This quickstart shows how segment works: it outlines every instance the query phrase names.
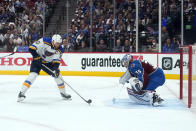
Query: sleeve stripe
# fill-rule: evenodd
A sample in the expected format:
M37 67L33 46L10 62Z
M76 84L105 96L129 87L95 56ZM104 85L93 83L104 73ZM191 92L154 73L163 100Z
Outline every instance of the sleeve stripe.
M60 61L51 61L54 63L60 63Z
M47 42L42 42L45 44L51 46L51 44Z
M33 46L29 46L30 49L34 50L38 49L37 48Z
M42 57L35 57L37 58L33 58L33 60L37 60L41 58Z

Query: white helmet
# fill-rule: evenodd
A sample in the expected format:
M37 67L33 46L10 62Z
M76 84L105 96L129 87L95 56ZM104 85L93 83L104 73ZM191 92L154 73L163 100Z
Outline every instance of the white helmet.
M54 43L58 43L56 42L61 43L62 43L62 37L60 35L56 34L52 36L52 41L54 41Z

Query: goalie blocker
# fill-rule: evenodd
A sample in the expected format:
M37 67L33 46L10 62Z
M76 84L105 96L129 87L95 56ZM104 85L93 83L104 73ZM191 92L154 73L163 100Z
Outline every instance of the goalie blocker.
M156 67L155 69L151 64L150 64L146 61L137 60L133 60L133 59L132 55L128 54L127 54L122 58L122 62L127 69L126 71L120 79L119 82L121 84L125 84L127 81L130 85L127 87L127 91L129 96L131 100L139 104L146 104L150 105L157 106L161 105L164 100L157 94L155 90L160 86L162 86L165 82L165 76L161 68Z

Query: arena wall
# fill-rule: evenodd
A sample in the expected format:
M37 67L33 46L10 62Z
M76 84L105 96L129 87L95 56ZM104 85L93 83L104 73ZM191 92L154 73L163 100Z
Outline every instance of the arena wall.
M61 60L61 67L60 65L61 74L66 76L105 76L118 77L122 75L125 70L126 69L122 66L121 59L125 53L64 53ZM159 66L160 67L164 70L166 78L169 79L179 79L179 58L180 58L179 54L172 54L150 53L132 53L135 59L147 60L150 63L155 66ZM15 53L14 55L0 59L0 75L27 75L29 72L30 66L31 60L32 62L32 57L30 53ZM0 53L0 57L3 56L10 54L8 53ZM42 75L46 75L45 73L41 72L40 74ZM188 63L184 63L184 66L187 66Z

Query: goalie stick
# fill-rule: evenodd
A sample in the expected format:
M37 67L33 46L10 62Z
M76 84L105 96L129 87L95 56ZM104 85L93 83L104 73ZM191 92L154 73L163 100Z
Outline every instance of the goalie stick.
M120 87L120 88L116 95L115 94L115 98L114 96L112 100L113 104L114 104L119 97L121 92L122 92L122 91L124 87L124 85L121 85L117 84L116 87Z
M87 100L85 99L74 89L66 82L62 79L62 77L59 78L64 82L64 83L70 87L71 90L72 88L72 92L73 91L81 98L90 105L92 102L92 100L91 99ZM55 74L55 72L53 71L45 65L43 63L42 66L49 70L51 73Z
M16 53L17 49L17 47L15 47L12 53L4 56L1 56L0 59L3 58L10 56Z

